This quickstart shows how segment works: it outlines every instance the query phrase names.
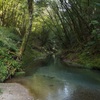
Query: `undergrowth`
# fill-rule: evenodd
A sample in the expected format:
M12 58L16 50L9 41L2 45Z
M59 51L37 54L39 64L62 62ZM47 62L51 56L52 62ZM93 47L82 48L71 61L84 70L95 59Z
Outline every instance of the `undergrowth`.
M84 66L84 68L91 69L100 69L100 54L96 54L94 55L88 52L82 51L83 52L80 51L78 52L72 52L68 53L66 57L63 59L65 59L70 61Z
M13 28L6 28L0 27L0 82L2 82L7 79L14 75L16 71L20 70L21 69L20 67L21 63L17 56L17 53L19 48L20 42L20 38L17 33L15 29Z

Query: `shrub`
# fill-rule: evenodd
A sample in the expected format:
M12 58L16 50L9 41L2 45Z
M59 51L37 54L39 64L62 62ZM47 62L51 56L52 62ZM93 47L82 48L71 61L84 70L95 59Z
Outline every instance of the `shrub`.
M20 39L20 38L16 33L14 29L12 28L6 29L8 28L2 28L1 26L0 31L0 81L2 82L6 79L12 76L16 71L20 70L20 62L17 58L17 53L19 45Z

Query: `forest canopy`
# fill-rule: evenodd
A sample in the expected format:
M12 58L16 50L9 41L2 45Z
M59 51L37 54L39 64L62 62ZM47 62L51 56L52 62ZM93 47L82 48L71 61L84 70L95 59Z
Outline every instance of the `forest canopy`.
M16 72L22 71L23 67L28 66L34 58L35 59L36 59L40 57L45 57L46 55L53 54L59 55L62 59L67 59L77 63L83 64L85 66L89 68L96 67L96 68L100 67L100 1L98 0L0 0L0 54L0 81L3 81L8 78L13 76Z

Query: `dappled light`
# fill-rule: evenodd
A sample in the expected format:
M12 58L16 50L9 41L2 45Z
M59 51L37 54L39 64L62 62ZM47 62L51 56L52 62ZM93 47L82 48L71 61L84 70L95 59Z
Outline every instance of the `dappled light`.
M100 1L98 0L0 0L0 81L1 86L5 86L2 88L0 88L0 100L3 95L3 89L7 86L4 93L8 93L8 83L14 82L12 87L11 85L11 90L15 91L13 88L15 82L24 85L27 90L28 88L30 94L36 100L99 100L100 96L99 97L100 91ZM13 95L11 99L9 95L7 96L12 100ZM19 100L23 100L20 97Z

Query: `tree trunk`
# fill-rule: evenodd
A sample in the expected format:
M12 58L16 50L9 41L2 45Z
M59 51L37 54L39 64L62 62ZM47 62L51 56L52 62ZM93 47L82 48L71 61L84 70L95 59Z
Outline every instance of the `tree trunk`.
M29 36L31 33L32 26L33 14L33 0L27 0L28 7L29 17L29 26L27 31L23 38L22 44L20 49L19 56L19 57L23 57L22 56L26 48L27 43L29 38Z

